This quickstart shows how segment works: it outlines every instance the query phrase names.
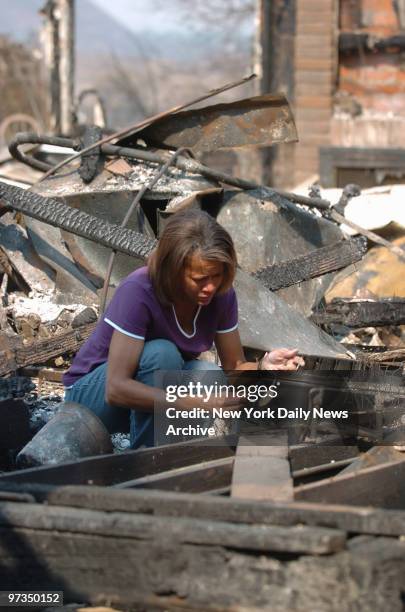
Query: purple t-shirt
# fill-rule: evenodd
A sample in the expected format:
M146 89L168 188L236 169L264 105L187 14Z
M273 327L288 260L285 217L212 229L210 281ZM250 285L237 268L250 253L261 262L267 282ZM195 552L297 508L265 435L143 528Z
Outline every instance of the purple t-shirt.
M157 339L166 339L174 343L186 360L198 357L200 353L210 349L213 345L215 334L233 331L238 325L238 311L236 295L233 288L220 295L216 294L207 306L199 306L194 321L194 332L188 335L179 325L173 306L163 307L156 297L146 266L138 269L125 278L116 290L108 307L93 333L78 352L70 368L64 376L64 384L68 387L103 363L107 361L111 337L115 329L128 336L146 341Z

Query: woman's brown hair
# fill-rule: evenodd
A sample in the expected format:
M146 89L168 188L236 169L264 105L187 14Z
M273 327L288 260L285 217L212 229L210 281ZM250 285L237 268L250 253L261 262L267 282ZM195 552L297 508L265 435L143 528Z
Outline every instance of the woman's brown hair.
M217 293L223 293L231 287L234 279L237 263L237 259L232 239L228 232L212 217L206 212L194 210L181 212L175 213L167 223L159 240L157 248L153 251L148 260L148 269L157 298L164 305L172 304L179 289L179 282L189 257L197 253L202 259L224 263L224 277Z

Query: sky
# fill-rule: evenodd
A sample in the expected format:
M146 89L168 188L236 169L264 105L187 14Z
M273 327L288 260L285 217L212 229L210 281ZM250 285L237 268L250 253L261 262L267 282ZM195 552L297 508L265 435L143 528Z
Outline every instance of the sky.
M91 0L106 12L114 16L115 19L123 24L128 28L134 31L140 31L145 30L152 31L172 30L181 29L181 24L173 12L173 7L169 11L163 7L171 2L159 3L159 10L152 0Z

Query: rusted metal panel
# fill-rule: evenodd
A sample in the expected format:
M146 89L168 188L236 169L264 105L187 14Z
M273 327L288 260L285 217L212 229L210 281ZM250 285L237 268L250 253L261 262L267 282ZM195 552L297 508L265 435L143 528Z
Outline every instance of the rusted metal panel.
M129 146L133 144L140 138L152 146L165 146L170 148L189 147L196 152L205 152L236 147L255 146L266 146L276 143L297 141L297 133L292 113L288 102L285 96L281 94L272 95L268 94L240 100L230 103L223 103L189 111L178 112L155 122L142 130L134 136L121 140L119 144Z

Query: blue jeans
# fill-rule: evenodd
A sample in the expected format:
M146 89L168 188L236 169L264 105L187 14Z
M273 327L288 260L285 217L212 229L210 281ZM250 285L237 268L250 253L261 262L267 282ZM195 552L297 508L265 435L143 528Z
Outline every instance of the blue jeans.
M91 372L80 379L70 388L65 391L65 401L77 402L87 407L100 418L110 433L127 432L129 425L131 447L154 446L154 423L153 412L143 412L137 409L131 410L125 407L110 406L105 399L105 392L107 368L107 363L104 363ZM154 374L160 370L169 370L201 371L214 370L220 372L219 379L226 380L222 369L217 365L211 362L200 360L185 361L176 346L170 341L163 339L157 339L145 343L136 374L135 380L150 386L156 386Z

